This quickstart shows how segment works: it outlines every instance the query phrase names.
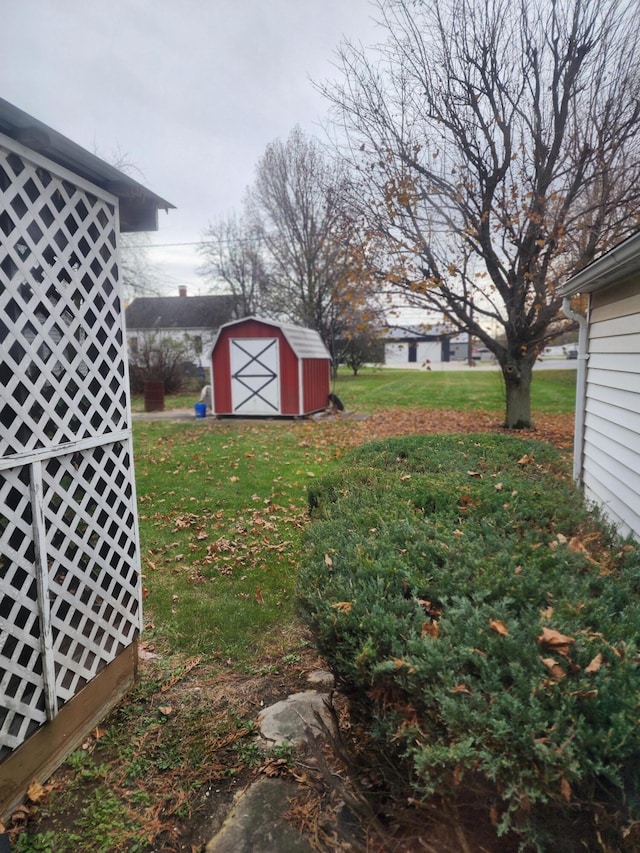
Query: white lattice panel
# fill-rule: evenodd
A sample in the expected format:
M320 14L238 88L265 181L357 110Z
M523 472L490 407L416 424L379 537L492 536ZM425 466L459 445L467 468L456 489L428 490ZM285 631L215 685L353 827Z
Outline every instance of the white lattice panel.
M0 140L0 759L22 743L134 639L141 625L140 580L123 322L117 261L117 200L2 136Z
M116 251L117 223L115 205L0 146L0 192L3 198L0 213L0 344L3 348L0 382L5 388L0 416L2 455L63 443L124 428L126 422L125 368Z
M113 657L132 641L139 623L138 576L135 560L136 548L131 534L135 527L129 473L131 466L130 454L123 444L119 443L49 460L43 470L44 509L49 565L49 583L56 693L60 705L68 700Z
M23 467L4 472L0 479L0 693L2 700L0 710L0 758L17 746L46 719L44 686L41 654L42 650L40 624L37 602L37 585L34 560L29 474L29 468Z

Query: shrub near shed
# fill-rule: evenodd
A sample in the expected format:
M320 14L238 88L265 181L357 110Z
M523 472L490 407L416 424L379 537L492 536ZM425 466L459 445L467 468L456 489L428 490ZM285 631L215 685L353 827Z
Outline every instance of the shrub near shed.
M499 834L518 833L523 849L574 850L565 831L552 828L577 822L594 839L608 839L609 849L637 849L633 828L640 771L638 638L640 634L640 562L635 545L617 540L610 529L585 509L558 453L548 445L507 436L448 436L406 438L373 443L351 453L338 474L330 475L309 489L312 518L298 589L300 605L344 691L351 697L353 713L391 758L403 760L413 799L442 795L454 804L470 794L487 808Z

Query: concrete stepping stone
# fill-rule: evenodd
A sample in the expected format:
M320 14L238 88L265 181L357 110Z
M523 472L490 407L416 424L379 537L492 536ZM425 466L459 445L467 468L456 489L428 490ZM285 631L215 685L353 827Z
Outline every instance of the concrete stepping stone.
M282 779L262 777L255 782L242 794L229 814L220 830L209 842L206 847L206 853L312 853L313 849L307 840L294 829L282 816L287 810L289 799L295 795L297 788L296 784Z
M217 834L207 844L206 853L313 853L310 843L282 816L288 811L290 799L296 794L298 787L294 782L278 778L262 777L249 786L236 802ZM327 727L333 728L333 721L325 703L327 693L310 690L292 695L263 710L258 717L258 727L261 737L272 746L280 746L286 743L295 746L305 742L310 732L314 737L324 733L316 715L320 716Z
M278 702L262 711L258 718L258 726L262 736L277 746L287 743L297 745L305 742L307 738L306 731L308 728L314 736L322 734L322 728L315 715L319 715L327 727L332 728L333 721L324 701L327 694L313 690L290 695L287 699Z
M308 674L307 682L315 687L322 687L328 689L333 688L335 683L335 679L332 673L326 670L316 670Z

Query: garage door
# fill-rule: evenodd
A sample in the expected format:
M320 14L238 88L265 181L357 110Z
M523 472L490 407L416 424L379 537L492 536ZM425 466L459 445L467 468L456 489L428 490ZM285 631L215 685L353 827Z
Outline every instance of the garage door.
M279 363L278 338L265 338L249 339L243 338L230 340L231 353L232 407L234 414L260 415L280 414L280 386L278 369Z

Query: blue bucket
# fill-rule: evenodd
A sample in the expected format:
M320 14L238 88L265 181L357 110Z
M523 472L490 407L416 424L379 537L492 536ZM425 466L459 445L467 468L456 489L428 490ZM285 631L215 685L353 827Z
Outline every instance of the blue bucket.
M195 418L206 418L206 403L202 402L199 402L194 405L195 411Z

